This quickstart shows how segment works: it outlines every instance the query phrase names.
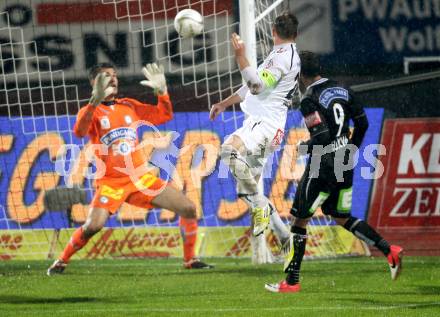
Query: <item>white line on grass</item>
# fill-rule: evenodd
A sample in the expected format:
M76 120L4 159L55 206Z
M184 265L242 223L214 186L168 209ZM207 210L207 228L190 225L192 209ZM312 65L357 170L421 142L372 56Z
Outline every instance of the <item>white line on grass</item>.
M167 260L159 260L161 261L145 259L145 262L137 262L141 259L134 259L133 263L120 263L121 259L116 259L111 263L105 263L99 262L102 260L76 260L72 266L108 266L135 267L158 266L181 267L183 268L183 264L172 262L169 263L163 262ZM316 263L316 264L327 263L336 263L359 264L372 264L376 265L381 261L375 261L375 259L367 258L364 259L348 260L345 258L336 259L314 260L307 261L308 265ZM250 258L248 263L242 260L235 262L231 262L235 259L231 259L227 262L214 262L207 260L207 262L216 266L236 266L240 265L247 264L251 265ZM409 263L422 264L426 262L425 260L412 258L413 259L406 259L405 257L404 262ZM272 263L272 265L278 265L281 263ZM174 261L174 259L170 259L170 261ZM381 258L376 258L378 259L385 260ZM106 259L107 261L112 259Z
M413 308L418 308L430 306L440 306L440 302L426 302L428 303L408 304L385 306L338 306L324 307L308 306L302 307L294 306L290 307L254 308L248 308L234 307L214 309L196 308L133 308L97 309L65 309L57 310L51 309L51 313L65 313L98 312L119 312L123 313L132 312L146 312L169 313L213 313L236 312L246 312L265 311L269 312L284 311L299 311L303 310L314 311L327 311L332 310L336 311L349 310L356 310L379 311Z

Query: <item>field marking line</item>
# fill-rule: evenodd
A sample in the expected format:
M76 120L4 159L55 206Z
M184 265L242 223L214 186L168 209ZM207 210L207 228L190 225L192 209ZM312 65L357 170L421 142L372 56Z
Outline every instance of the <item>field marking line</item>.
M154 266L159 266L182 267L183 269L183 264L179 263L165 263L161 262L154 263L155 260L145 260L145 263L118 263L119 259L115 259L113 263L99 263L100 260L97 260L92 264L91 260L76 260L72 266L78 266L82 267L86 266L119 266L124 267L137 266L141 267ZM308 265L316 263L316 264L329 263L336 263L359 264L370 264L374 265L381 264L377 261L367 258L363 260L358 260L352 261L345 259L336 259L314 260L305 261ZM208 261L210 264L224 266L252 265L249 258L249 263L244 262L246 261L240 260L236 263L228 262L220 262L210 261L208 257ZM422 259L406 259L405 257L404 262L409 263L422 264L426 262ZM280 263L271 263L270 265L280 265ZM140 261L142 259L132 259L136 261ZM265 267L264 266L255 266L256 268L261 267ZM106 259L107 261L110 259Z
M387 306L342 306L320 307L313 306L301 307L294 306L290 307L254 308L247 308L235 307L214 309L196 308L178 308L174 309L158 308L128 308L106 309L69 309L51 310L51 313L59 313L104 312L147 312L170 313L198 313L196 312L204 313L204 312L208 313L241 312L268 311L268 312L300 310L317 311L323 311L334 310L334 311L351 310L383 311L399 309L418 308L429 306L440 306L440 302L427 302L427 303L395 305Z

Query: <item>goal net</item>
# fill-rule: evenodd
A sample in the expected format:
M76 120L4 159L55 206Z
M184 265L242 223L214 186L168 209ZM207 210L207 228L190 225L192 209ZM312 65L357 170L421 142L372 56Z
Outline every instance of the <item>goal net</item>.
M2 184L0 194L0 259L45 259L57 256L68 240L74 228L84 223L93 191L95 167L90 160L87 139L78 139L72 133L76 112L87 103L91 91L87 77L88 69L100 62L111 62L116 66L120 82L120 95L155 104L153 93L137 83L142 80L141 69L145 63L157 62L165 67L171 97L176 112L173 120L154 129L142 126L138 132L147 143L145 150L157 174L173 182L196 204L199 221L198 253L202 256L251 256L249 221L246 205L237 198L234 182L226 166L217 160L219 148L225 137L241 125L243 115L237 105L214 122L208 121L208 112L212 104L231 95L242 83L229 40L233 31L243 33L249 26L256 35L253 53L259 62L271 51L271 24L275 16L286 9L294 9L291 1L255 1L254 24L245 24L240 16L239 1L139 0L93 0L79 1L55 0L4 0L0 5L0 134L0 164ZM168 210L135 208L125 203L116 215L111 217L105 227L77 256L81 258L107 258L155 256L182 256L177 215ZM295 144L308 136L299 112L292 110L289 114L284 147L269 159L264 175L264 192L272 201L287 224L297 181L304 170L304 159L296 156ZM313 258L365 253L364 249L350 234L331 224L326 217L318 214L310 226L308 256ZM174 30L173 19L177 12L190 7L204 16L204 33L192 39L181 39ZM266 242L274 254L280 252L274 234L267 233Z

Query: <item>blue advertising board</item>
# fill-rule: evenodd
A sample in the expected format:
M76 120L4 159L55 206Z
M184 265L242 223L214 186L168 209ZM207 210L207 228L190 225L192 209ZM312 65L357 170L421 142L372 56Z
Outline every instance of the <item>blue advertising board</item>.
M321 54L327 67L342 66L347 66L353 74L359 70L349 66L354 65L365 66L390 64L403 65L403 58L414 56L438 56L440 52L440 3L436 1L410 0L314 0L297 0L292 2L292 7L299 20L300 28L299 35L297 39L299 49L313 51Z
M440 51L440 4L436 1L391 0L387 1L374 1L347 0L343 1L333 1L335 42L336 54L347 63L358 64L370 64L401 63L404 56L438 55Z
M0 229L8 229L64 228L69 226L65 212L44 210L42 199L45 190L58 186L63 186L67 177L62 177L55 172L57 150L63 144L73 144L82 150L84 142L76 137L70 132L75 120L73 116L43 118L24 121L18 118L0 118L0 127L1 144L0 153L0 206ZM165 149L154 149L150 162L162 168L164 161L180 169L191 169L201 163L205 154L200 146L187 147L194 141L194 136L202 136L197 139L213 144L215 157L212 171L200 179L200 189L186 186L187 195L194 200L201 210L200 224L206 226L241 226L250 224L247 212L235 217L225 217L222 205L228 202L238 202L235 187L235 182L225 166L217 158L219 147L227 135L231 134L242 122L243 117L240 113L235 121L231 113L225 113L225 120L209 121L207 112L177 112L171 121L157 128L161 131L173 132L173 143ZM279 168L289 169L293 166L280 167L283 161L290 165L296 163L282 159L288 148L284 142L281 149L275 152L264 172L265 193L273 199L279 201L276 205L283 206L284 210L279 210L282 215L287 215L295 192L296 186L294 181L289 180L279 193L273 194L274 185L280 180ZM355 172L353 195L353 215L365 220L372 180L361 178L360 167L372 167L361 154ZM163 221L159 217L161 210L154 210L141 219L111 217L107 225L113 227L139 225L160 225L173 226L177 224L176 218ZM379 143L383 114L383 109L368 108L366 112L370 123L361 152L366 145ZM296 145L298 131L304 130L301 115L296 111L291 111L288 116L286 134L287 144ZM80 183L74 184L87 187L89 202L93 194L92 182L80 178ZM161 168L160 174L161 178L175 177L174 173ZM74 226L80 225L85 217L74 219ZM71 162L75 162L77 153L71 151ZM185 171L177 171L181 178L185 179ZM144 135L144 128L140 128L139 135ZM183 154L183 148L190 149Z

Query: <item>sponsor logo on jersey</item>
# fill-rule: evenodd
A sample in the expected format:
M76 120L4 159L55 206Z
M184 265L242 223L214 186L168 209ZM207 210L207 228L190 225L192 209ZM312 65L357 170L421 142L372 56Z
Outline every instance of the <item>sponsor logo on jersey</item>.
M305 123L307 128L310 128L314 127L322 122L318 111L316 111L310 114L305 117Z
M331 87L333 88L328 88L322 91L319 98L319 102L323 107L327 109L332 101L335 99L342 99L346 101L348 101L349 97L348 91L346 89L339 87Z
M109 129L110 127L110 122L107 116L103 116L100 120L101 128L104 129Z
M133 121L131 117L132 116L126 115L124 118L124 119L126 123L127 125L128 123L128 125L132 123Z
M272 141L272 146L276 147L280 145L282 143L284 136L284 131L280 129L278 129L274 138Z
M102 136L100 140L104 145L109 146L115 142L119 140L127 140L136 141L137 139L137 135L136 130L133 129L128 127L122 127L120 128L114 129L110 131L103 136Z
M108 203L109 200L108 197L104 196L100 196L99 201L100 199L100 202L104 204Z
M263 67L267 69L268 68L274 67L273 66L274 64L273 59L271 59L266 63L267 64Z
M128 142L127 142L124 141L118 144L117 143L117 147L116 152L119 154L125 155L131 152L133 148L131 144Z
M334 152L344 147L348 144L348 137L344 135L344 136L339 137L335 140L331 142L331 147L333 152Z

